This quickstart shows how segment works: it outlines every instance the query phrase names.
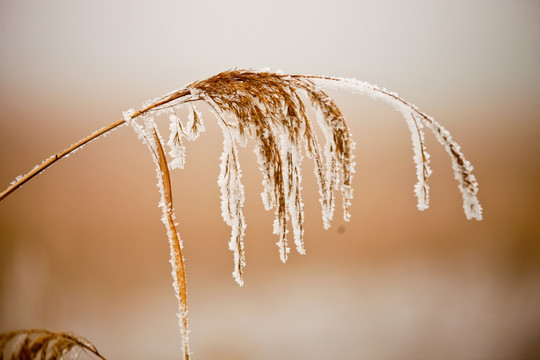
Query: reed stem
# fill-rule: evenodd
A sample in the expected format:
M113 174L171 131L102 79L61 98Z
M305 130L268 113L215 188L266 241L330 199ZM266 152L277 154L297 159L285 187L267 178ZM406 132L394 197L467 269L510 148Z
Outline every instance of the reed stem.
M125 123L125 119L122 119L104 127L101 129L82 139L78 142L67 148L63 151L52 156L46 160L40 165L37 166L31 171L10 185L5 191L0 194L0 201L5 198L24 184L35 176L43 171L57 161L62 158L88 143L89 142L106 133Z

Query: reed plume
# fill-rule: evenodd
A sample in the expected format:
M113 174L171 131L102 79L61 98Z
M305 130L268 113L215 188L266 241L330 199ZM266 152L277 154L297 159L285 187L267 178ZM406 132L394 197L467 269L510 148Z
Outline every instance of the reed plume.
M352 180L354 172L354 142L339 108L325 92L322 87L343 89L388 103L402 113L411 132L417 181L414 189L420 211L429 207L428 179L430 175L429 158L424 141L424 126L431 130L450 155L455 175L463 197L463 206L467 218L481 220L482 208L477 198L478 184L472 172L472 166L465 158L459 146L439 123L394 93L355 79L309 75L292 75L264 70L230 70L191 84L145 103L139 111L132 109L124 112L122 119L107 126L50 158L26 175L19 178L0 196L0 200L55 162L92 140L124 124L129 124L147 146L155 163L159 190L161 195L160 206L170 243L174 285L179 302L179 315L184 358L189 359L187 312L187 290L181 240L176 229L170 181L170 169L183 167L186 160L184 140L195 140L205 129L201 113L195 107L195 103L204 103L214 114L223 132L223 150L218 181L221 192L222 217L231 228L229 244L234 259L233 278L242 286L245 265L244 236L246 225L242 209L244 202L244 190L237 146L246 146L248 139L253 139L263 184L262 198L265 209L274 209L275 216L273 230L278 239L277 243L281 260L286 262L290 247L287 235L291 226L295 247L300 254L305 253L303 242L303 204L301 196L302 183L301 164L305 155L313 161L315 176L318 183L324 228L328 228L333 217L336 191L341 192L344 220L350 220L349 208L353 197ZM169 160L163 149L164 141L157 130L156 119L162 115L169 115ZM175 111L184 105L189 107L189 118L181 119ZM314 126L321 128L324 138L323 146L315 133ZM308 104L316 112L316 122L307 115Z
M54 332L46 330L34 329L13 331L0 334L0 360L53 360L62 359L72 354L77 358L81 351L100 359L106 360L99 352L94 345L84 338L70 333L62 332Z

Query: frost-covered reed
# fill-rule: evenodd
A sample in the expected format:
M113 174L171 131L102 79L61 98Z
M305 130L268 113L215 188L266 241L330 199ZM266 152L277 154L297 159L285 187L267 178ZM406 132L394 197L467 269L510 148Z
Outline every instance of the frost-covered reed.
M223 219L231 228L229 247L233 254L234 261L233 278L242 286L245 264L244 237L246 225L243 213L244 195L238 149L252 139L262 177L262 198L265 209L273 209L275 214L273 229L278 239L277 243L281 260L285 262L290 251L288 232L292 227L294 245L299 253L304 254L302 184L301 164L305 155L313 161L315 176L318 183L324 228L328 228L334 215L336 190L341 193L344 219L350 220L349 208L353 197L352 178L354 171L354 144L342 112L322 88L343 89L386 102L403 114L412 135L413 158L416 165L417 183L414 189L420 210L427 209L429 204L428 179L430 175L429 158L424 141L424 128L429 128L451 156L455 176L463 196L463 206L467 218L481 220L482 209L477 198L478 186L470 164L465 158L458 145L440 124L394 93L355 79L308 75L292 75L264 70L235 70L224 72L204 80L195 82L146 103L137 111L132 109L125 111L122 119L100 130L47 160L25 176L19 178L0 196L0 200L53 163L90 141L123 124L130 124L149 150L155 163L161 199L159 205L163 212L162 220L165 224L170 242L174 284L179 303L179 315L184 357L189 358L187 315L187 295L182 244L176 229L169 169L183 168L186 160L184 140L196 140L205 129L201 113L195 108L195 103L203 103L213 112L223 132L223 150L218 181L221 192L221 206ZM168 160L163 149L164 141L157 130L156 119L163 114L168 114L170 135L168 139L169 155ZM176 114L181 106L188 106L189 116L184 120ZM311 120L307 112L308 104L315 111L316 121ZM320 128L324 137L322 142L317 138L315 126Z

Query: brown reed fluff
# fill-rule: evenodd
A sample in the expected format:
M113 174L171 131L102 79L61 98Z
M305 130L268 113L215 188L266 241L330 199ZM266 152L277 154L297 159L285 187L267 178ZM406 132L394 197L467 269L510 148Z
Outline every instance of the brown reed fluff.
M0 334L0 360L53 360L65 358L69 354L74 354L76 359L81 351L92 355L99 359L106 360L98 351L96 347L87 340L79 336L73 334L62 332L54 332L46 330L34 329L28 330L19 330Z
M223 220L232 228L229 246L234 255L233 277L242 286L245 262L244 244L243 239L246 225L243 213L244 191L237 147L246 145L248 139L254 140L259 167L263 176L263 202L266 209L275 209L274 227L281 260L286 261L290 250L287 235L290 222L297 251L303 254L303 203L301 197L302 182L301 165L304 152L313 162L319 189L324 228L328 228L334 212L336 190L341 191L344 219L348 221L353 192L351 185L354 171L353 151L355 146L341 111L321 87L343 89L386 102L401 112L407 123L412 136L413 156L417 171L417 182L415 189L419 209L424 211L429 206L428 186L427 182L430 175L429 157L424 144L424 127L429 128L450 155L456 179L463 196L463 206L467 218L481 220L482 210L477 198L478 186L470 164L465 158L458 145L440 124L394 93L355 79L307 75L292 75L264 70L231 70L191 84L148 102L138 111L131 109L125 112L122 119L105 127L45 161L26 175L18 177L0 196L0 201L34 176L61 158L78 149L88 142L124 124L130 124L148 148L155 163L161 200L160 205L170 244L173 283L179 303L179 313L184 358L189 359L186 279L181 241L176 228L169 169L184 167L185 149L183 139L194 140L204 131L203 118L194 103L202 102L213 112L223 132L224 141L219 180ZM164 142L154 120L162 114L169 115L171 133L168 142L170 159L166 156L163 146ZM175 110L184 105L188 106L190 112L187 120L178 117ZM307 116L306 104L311 105L317 115L315 122ZM321 128L324 135L324 146L319 140L314 130L315 123Z

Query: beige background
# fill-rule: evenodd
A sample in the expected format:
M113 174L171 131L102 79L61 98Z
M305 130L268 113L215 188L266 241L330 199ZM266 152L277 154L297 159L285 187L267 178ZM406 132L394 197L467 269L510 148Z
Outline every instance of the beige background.
M352 221L344 224L338 211L331 230L323 230L311 166L305 162L306 256L292 253L287 264L281 264L271 229L273 214L264 211L260 200L261 182L251 145L241 153L247 197L246 286L239 289L232 279L232 256L227 248L229 229L221 219L217 184L221 134L210 113L204 112L208 131L188 147L187 168L173 173L175 202L187 261L192 349L196 359L522 359L539 356L540 310L539 139L540 131L540 4L535 0L455 1L189 1L0 1L0 187L5 187L18 175L96 129L120 118L123 110L191 82L230 68L270 68L292 73L310 73L354 77L393 89L446 126L475 166L486 220L466 221L448 157L429 133L427 146L432 155L431 208L423 213L416 210L413 189L415 174L408 130L400 115L385 104L340 92L331 92L347 118L358 146ZM175 359L181 355L165 230L160 221L154 167L147 151L129 128L123 128L58 163L0 203L0 331L29 327L73 331L89 338L108 359Z

